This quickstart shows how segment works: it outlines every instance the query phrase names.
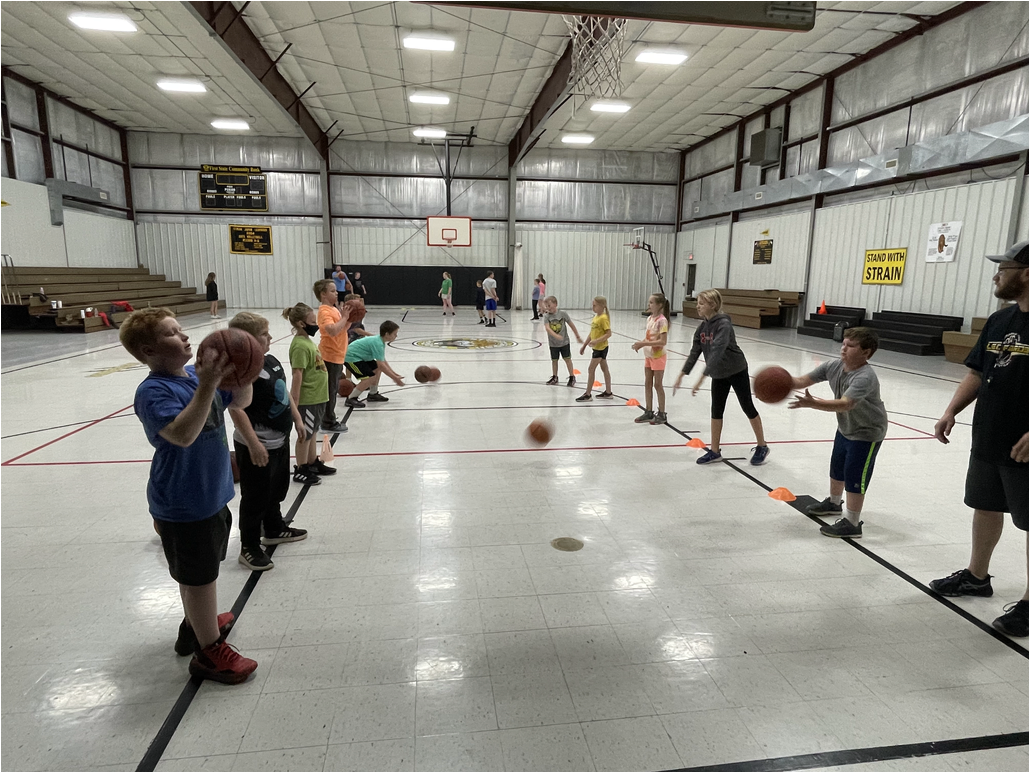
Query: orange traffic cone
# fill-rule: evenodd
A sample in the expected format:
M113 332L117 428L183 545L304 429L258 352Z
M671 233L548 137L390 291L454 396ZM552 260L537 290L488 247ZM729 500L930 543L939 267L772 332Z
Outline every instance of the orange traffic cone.
M599 388L603 386L602 385L600 381L596 381L596 379L593 384L594 389L595 388Z
M786 488L782 487L778 487L768 493L769 497L782 502L791 502L796 500L796 496Z
M574 369L573 372L574 375L581 375L581 371L577 369Z
M334 451L328 434L324 434L323 437L319 458L323 464L329 465L334 461Z
M630 398L626 403L627 406L636 407L638 407L640 404L638 400L634 398Z
M824 299L821 303L820 308L819 306L818 314L823 315L827 314L827 310L825 302L825 300Z
M705 448L706 443L705 445L704 441L698 438L691 438L685 445L692 448Z

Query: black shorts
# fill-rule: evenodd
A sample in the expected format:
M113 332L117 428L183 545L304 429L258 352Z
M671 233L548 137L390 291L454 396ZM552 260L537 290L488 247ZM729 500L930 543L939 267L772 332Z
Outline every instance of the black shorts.
M566 344L560 347L550 347L550 355L552 360L557 361L560 357L564 359L571 359L571 344Z
M971 456L966 476L964 503L971 508L988 511L1010 513L1014 525L1024 531L1028 530L1028 467L1025 463L1018 466L1009 466L982 461Z
M299 439L305 441L311 439L322 425L326 414L327 403L318 403L320 404L299 405L298 410L301 416L303 425L305 430L305 436Z
M171 577L179 584L190 586L203 586L213 582L218 578L220 562L225 559L232 522L232 517L228 507L223 507L219 512L208 518L197 521L183 522L154 519L168 565Z
M485 309L485 301L483 300L477 300L475 306L477 310L481 311Z
M592 350L592 359L602 359L606 360L608 355L609 347L606 346L604 349L598 350Z
M876 457L883 442L854 440L846 438L838 431L835 436L830 465L830 476L832 480L845 481L845 491L858 494L865 494L873 473Z
M347 369L360 380L368 379L374 376L378 369L378 365L376 361L359 361L357 362L346 363Z

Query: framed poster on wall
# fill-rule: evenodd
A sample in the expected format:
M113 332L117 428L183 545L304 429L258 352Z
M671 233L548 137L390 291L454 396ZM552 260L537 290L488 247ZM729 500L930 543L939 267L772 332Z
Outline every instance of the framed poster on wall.
M230 252L234 254L253 255L273 255L271 226L233 225L229 225Z
M754 241L753 264L771 264L773 251L773 239Z
M954 262L959 238L963 224L962 220L943 223L937 223L930 226L929 230L926 257L926 262L932 263L947 262Z

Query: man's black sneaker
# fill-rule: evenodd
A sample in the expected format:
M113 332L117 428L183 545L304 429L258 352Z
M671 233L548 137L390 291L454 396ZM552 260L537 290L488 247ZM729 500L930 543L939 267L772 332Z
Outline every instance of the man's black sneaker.
M261 540L263 545L274 545L299 541L306 539L308 532L305 530L292 527L286 527L276 535L263 537Z
M240 564L254 571L265 571L274 568L274 564L260 547L256 549L242 548L238 560Z
M366 402L373 402L384 403L389 401L389 398L379 393L375 393L373 394L369 394L366 399Z
M820 527L820 533L825 536L837 538L847 538L858 539L862 537L862 520L856 526L850 522L847 518L841 518L833 524L826 524Z
M807 515L822 516L843 515L843 506L841 502L836 504L828 497L821 502L810 506L806 510Z
M197 640L193 629L185 617L180 625L174 650L178 656L193 655L197 647ZM220 634L223 639L231 630L235 621L234 614L230 612L219 613L217 619Z
M1005 606L1005 613L993 621L993 628L1009 636L1024 638L1028 636L1028 600L1021 600Z
M567 381L567 387L573 387L576 385L576 381L575 376L570 376Z
M367 406L362 400L353 398L347 398L345 402L345 406L352 408L363 408Z
M309 471L320 477L336 475L337 471L335 468L325 465L320 459L316 459L316 461L308 465Z
M295 466L293 478L294 482L296 482L308 485L319 485L321 481L317 474L312 472L305 466Z
M979 579L967 569L962 569L944 578L933 580L929 583L930 589L940 595L949 597L966 596L974 596L989 597L993 595L993 590L990 580L990 575L983 579Z
M558 377L555 375L550 378L546 383L546 385L556 385L560 382L559 381Z

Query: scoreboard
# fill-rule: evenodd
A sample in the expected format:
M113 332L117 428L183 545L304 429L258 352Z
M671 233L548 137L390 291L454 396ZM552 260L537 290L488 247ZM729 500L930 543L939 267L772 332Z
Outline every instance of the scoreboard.
M200 205L202 210L245 211L255 211L264 212L268 211L266 176L259 167L202 165L199 175L199 187Z

